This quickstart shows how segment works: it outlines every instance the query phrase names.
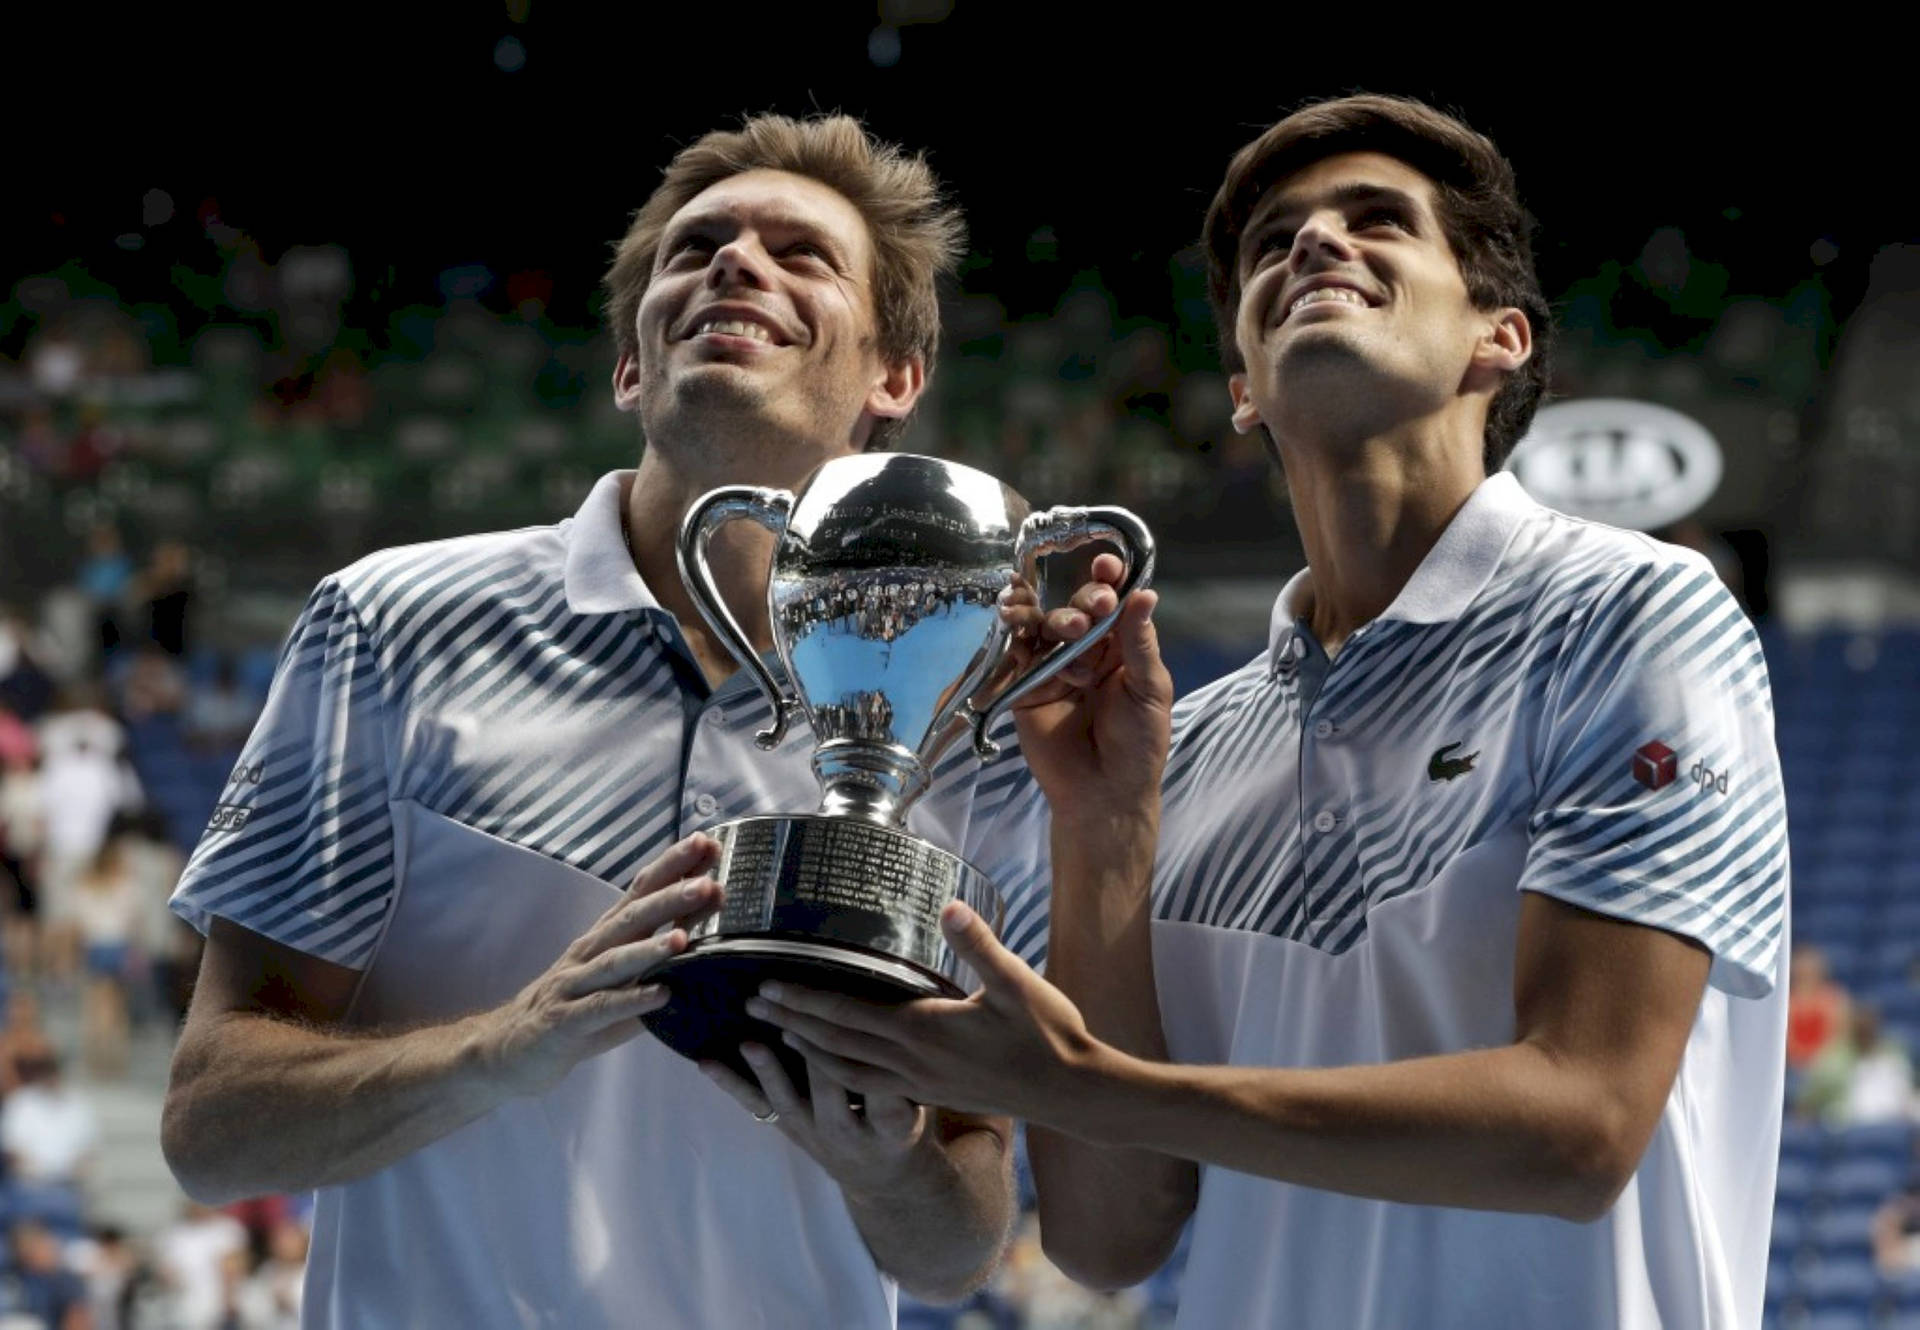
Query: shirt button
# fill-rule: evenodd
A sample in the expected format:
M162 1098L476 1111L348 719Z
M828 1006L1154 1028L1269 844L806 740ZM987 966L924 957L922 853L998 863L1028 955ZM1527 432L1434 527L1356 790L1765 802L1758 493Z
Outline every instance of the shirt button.
M1315 737L1322 739L1326 739L1332 736L1335 731L1335 726L1330 720L1320 719L1315 724L1313 730Z
M1335 814L1330 811L1323 810L1316 814L1313 823L1316 830L1322 833L1327 833L1333 831L1337 824L1338 820Z
M702 792L693 800L693 806L697 814L703 817L711 817L718 809L718 800L710 793Z
M725 710L721 708L708 709L703 718L704 723L713 728L719 728L725 726L728 721L728 716Z

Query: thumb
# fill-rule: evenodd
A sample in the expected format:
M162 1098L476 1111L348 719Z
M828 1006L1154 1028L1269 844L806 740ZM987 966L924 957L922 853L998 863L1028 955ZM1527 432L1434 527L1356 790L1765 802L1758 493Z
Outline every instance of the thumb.
M1130 690L1143 701L1170 702L1171 680L1160 655L1156 627L1151 619L1159 595L1153 590L1136 591L1130 598L1113 633L1117 639Z
M944 906L940 920L943 934L959 958L967 963L979 976L986 992L990 995L1019 991L1024 974L1031 974L1029 967L999 942L980 915L962 902L955 900Z

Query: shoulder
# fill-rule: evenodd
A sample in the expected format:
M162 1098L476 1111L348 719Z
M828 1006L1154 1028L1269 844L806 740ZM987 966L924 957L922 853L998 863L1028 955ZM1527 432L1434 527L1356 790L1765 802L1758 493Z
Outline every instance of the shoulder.
M432 620L440 610L481 605L543 582L560 583L564 576L566 522L501 532L490 532L389 548L372 553L323 579L315 590L310 614L321 608L335 615L349 614L376 637L387 638L411 625Z
M1754 637L1743 611L1709 560L1696 551L1649 536L1542 508L1509 550L1487 610L1523 610L1535 636L1571 649L1598 637L1625 633L1631 639L1618 645L1649 647L1670 642L1676 636Z
M1269 682L1271 670L1269 651L1263 650L1258 656L1243 666L1188 693L1177 700L1172 710L1172 721L1177 743L1179 735L1219 723L1239 708L1246 700L1262 691Z

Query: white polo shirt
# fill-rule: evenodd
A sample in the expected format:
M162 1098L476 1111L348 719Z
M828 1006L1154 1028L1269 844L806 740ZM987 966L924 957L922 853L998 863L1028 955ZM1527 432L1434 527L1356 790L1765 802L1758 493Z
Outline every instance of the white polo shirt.
M358 1027L395 1027L447 1020L511 998L611 905L639 867L688 832L738 815L811 811L819 800L804 723L771 755L752 743L771 709L743 671L710 695L674 621L641 583L621 540L620 510L630 472L603 477L574 518L559 524L378 552L320 584L287 645L264 712L171 904L202 932L215 914L363 975L348 1020ZM547 1096L516 1100L370 1178L319 1192L303 1322L311 1330L441 1326L770 1330L893 1326L895 1287L876 1268L834 1182L777 1130L757 1123L686 1061L646 1035L581 1065ZM1045 809L1006 724L1006 755L984 768L965 746L944 757L908 825L980 867L1007 896L1006 941L1037 964L1045 941Z
M1357 1199L1214 1168L1204 1169L1179 1315L1180 1327L1472 1330L1552 1326L1559 1330L1751 1330L1760 1324L1783 1086L1788 871L1784 808L1764 659L1747 619L1696 554L1541 508L1503 473L1479 486L1385 614L1354 633L1331 663L1297 613L1304 573L1281 593L1266 654L1177 705L1155 891L1154 966L1172 1056L1181 1062L1302 1067L1375 1063L1511 1043L1516 926L1524 890L1692 938L1712 952L1710 981L1670 1097L1640 1167L1607 1217L1594 1223Z

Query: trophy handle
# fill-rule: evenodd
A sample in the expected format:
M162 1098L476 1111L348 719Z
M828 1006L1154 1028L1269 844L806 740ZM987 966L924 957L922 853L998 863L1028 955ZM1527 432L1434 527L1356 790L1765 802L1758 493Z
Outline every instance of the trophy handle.
M1019 677L983 711L968 705L973 727L973 743L976 755L985 761L997 756L1000 747L987 736L990 726L1011 704L1085 653L1116 624L1129 595L1150 583L1155 561L1155 543L1145 524L1129 510L1115 506L1058 507L1031 514L1024 520L1015 545L1015 564L1024 571L1040 555L1066 551L1096 539L1110 538L1122 546L1126 569L1117 593L1115 609L1095 622L1081 639L1054 650Z
M773 706L771 727L756 734L755 744L763 750L775 748L784 740L791 717L801 706L797 697L784 694L717 590L706 553L713 533L727 522L743 518L755 521L779 537L784 535L794 500L793 494L785 490L735 485L712 490L696 501L681 523L676 550L679 572L704 621L758 684Z

